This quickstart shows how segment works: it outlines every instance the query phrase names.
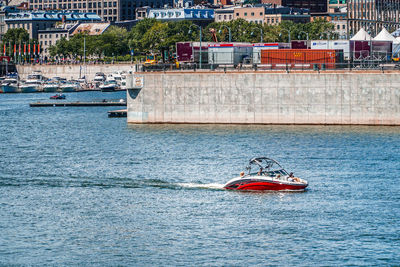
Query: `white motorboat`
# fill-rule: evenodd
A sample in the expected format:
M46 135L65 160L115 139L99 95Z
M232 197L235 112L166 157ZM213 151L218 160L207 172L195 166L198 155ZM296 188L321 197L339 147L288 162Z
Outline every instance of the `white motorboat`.
M66 82L61 84L60 87L60 91L63 92L75 92L80 90L80 85L78 83L70 81L68 81Z
M20 92L19 89L18 84L18 80L15 78L11 78L11 77L9 78L5 78L2 82L1 87L1 91L4 93L16 93Z
M24 93L32 93L40 91L42 89L41 87L42 83L36 80L27 80L23 82L22 82L19 87L21 92Z
M98 87L100 88L102 92L111 92L116 91L119 87L115 80L110 80L112 81L106 81Z
M45 82L43 85L43 91L46 92L57 92L59 89L59 83L57 81L53 81L52 80Z

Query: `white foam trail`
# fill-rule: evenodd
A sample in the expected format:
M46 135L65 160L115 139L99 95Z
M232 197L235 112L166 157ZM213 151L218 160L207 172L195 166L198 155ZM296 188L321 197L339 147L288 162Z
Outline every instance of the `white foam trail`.
M178 186L186 188L190 188L207 189L216 189L218 190L223 189L224 184L211 183L207 184L195 183L177 183Z

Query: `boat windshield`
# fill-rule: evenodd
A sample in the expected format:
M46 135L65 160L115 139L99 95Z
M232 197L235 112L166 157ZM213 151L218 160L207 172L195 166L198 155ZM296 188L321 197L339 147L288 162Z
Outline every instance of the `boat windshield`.
M287 171L283 169L281 165L276 161L272 159L264 157L258 157L260 158L255 158L251 159L247 168L250 174L254 170L258 171L262 168L263 172L270 176L275 176L279 174L279 175L284 176L289 175Z
M32 75L28 75L28 79L36 80L40 80L41 79L41 75L33 74Z

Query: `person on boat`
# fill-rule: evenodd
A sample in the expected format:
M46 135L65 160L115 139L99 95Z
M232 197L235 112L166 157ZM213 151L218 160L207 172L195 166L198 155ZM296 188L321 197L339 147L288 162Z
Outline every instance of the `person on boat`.
M243 171L240 173L240 177L244 177L245 173Z
M257 174L259 176L261 176L263 171L263 170L262 166Z

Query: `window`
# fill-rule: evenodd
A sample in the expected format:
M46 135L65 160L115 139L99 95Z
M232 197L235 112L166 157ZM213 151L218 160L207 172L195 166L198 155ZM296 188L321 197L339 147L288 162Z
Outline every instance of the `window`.
M47 38L47 35L45 33L44 38Z
M116 9L113 9L113 14L116 15L117 11ZM143 16L144 16L144 15L143 14Z
M104 10L103 14L106 15L107 15L107 11L109 10Z
M86 8L86 3L81 4L83 5L83 8Z
M113 7L116 7L117 6L117 2L113 2Z
M245 11L244 16L247 16L247 12L246 13Z
M346 25L342 25L342 28L343 30L346 29Z
M56 34L55 37L58 38L58 34Z
M263 16L263 14L264 13L260 12L260 16Z
M340 25L337 25L337 29L339 30L340 29Z
M251 16L254 16L254 12L253 13L252 11Z
M93 8L96 8L97 3L93 3Z
M101 8L101 2L98 2L98 8Z
M49 43L50 47L52 45L52 41L50 39Z
M47 41L45 41L44 44L47 45Z
M107 2L104 2L104 3L103 7L107 7Z
M239 13L236 13L236 16L239 16Z
M88 8L92 8L92 3L90 1L88 4Z
M78 7L79 9L82 8L82 4L80 3L78 3Z
M77 4L75 2L73 5L74 10L75 9L77 8Z
M274 23L274 18L272 18L271 21L271 23Z

